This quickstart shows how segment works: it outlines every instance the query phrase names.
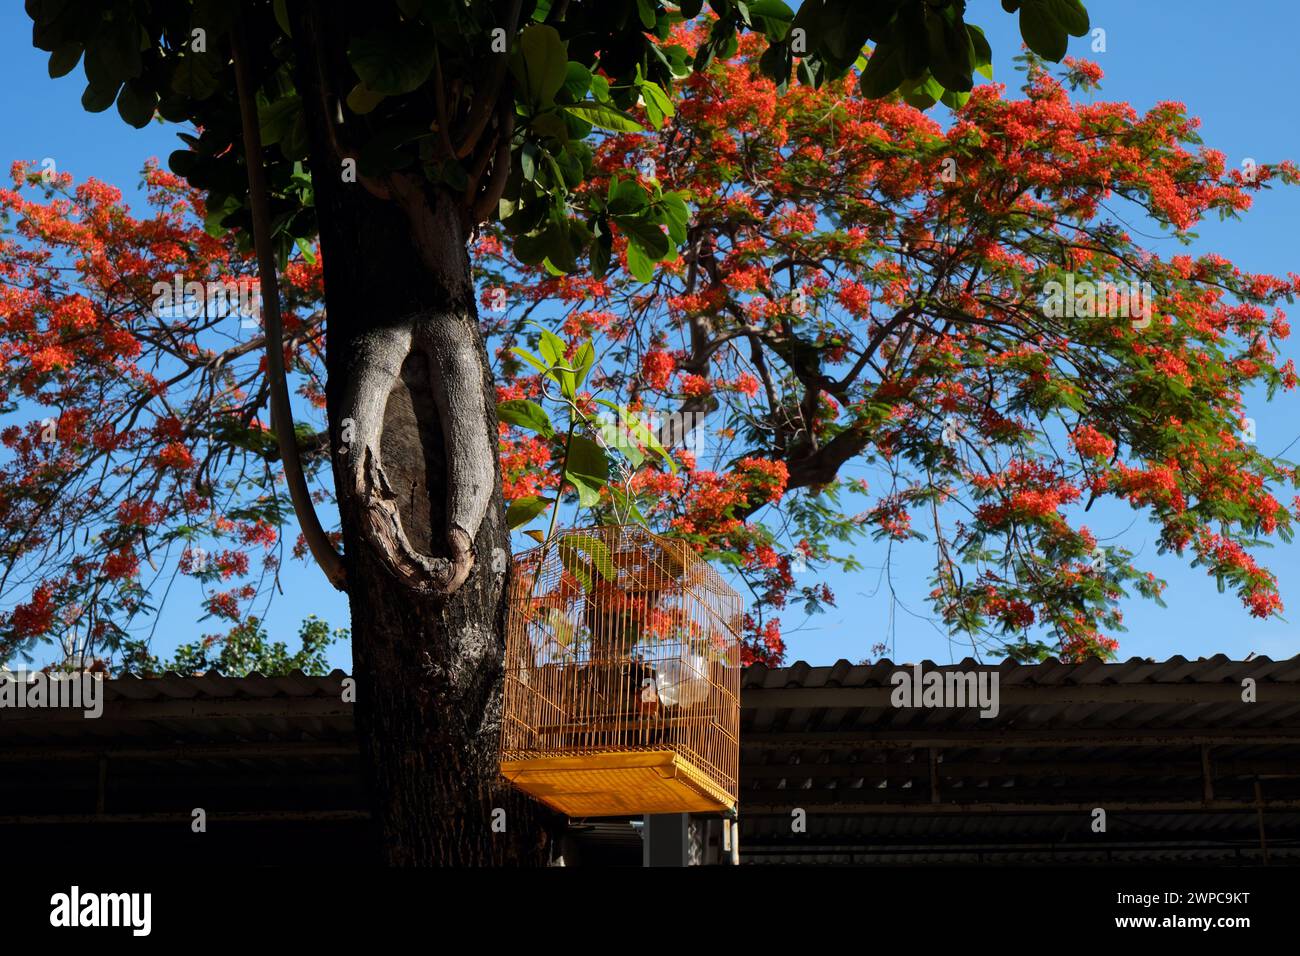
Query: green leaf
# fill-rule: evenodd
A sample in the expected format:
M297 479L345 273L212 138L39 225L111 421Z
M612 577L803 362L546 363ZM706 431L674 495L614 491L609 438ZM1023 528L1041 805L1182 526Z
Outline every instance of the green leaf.
M512 500L507 508L506 515L508 527L513 530L532 521L553 503L555 499L535 496L530 496Z
M269 103L259 98L258 106L259 132L264 146L274 145L280 141L289 128L302 113L301 101L295 93Z
M1078 37L1086 36L1090 27L1090 20L1088 12L1080 0L1047 0L1051 16L1072 35Z
M509 350L521 358L540 372L544 374L550 369L547 365L531 353L520 347L513 347Z
M585 507L592 507L600 502L599 492L609 481L609 462L605 451L595 442L581 435L573 435L569 443L567 464L565 470L565 478L578 490L580 506Z
M561 609L553 607L547 608L546 622L550 627L557 643L564 648L572 644L576 636L574 625ZM586 587L591 587L588 580Z
M770 44L760 58L759 65L761 74L772 79L777 85L778 93L784 95L788 85L793 59L789 45L784 43L776 42Z
M525 264L538 264L545 258L546 252L542 245L542 237L540 233L525 232L516 237L513 250L515 257ZM528 210L530 214L536 211L540 203L533 203ZM516 219L521 215L517 213L509 218Z
M348 60L359 77L369 90L387 95L401 95L417 89L427 80L435 65L436 40L410 23L402 26L376 31L353 40L347 51Z
M36 2L28 2L26 6L28 14L34 18L36 25L46 25L58 20L68 4L68 0L36 0Z
M91 36L87 47L86 66L89 79L92 70L104 71L109 79L124 82L128 79L140 76L142 70L141 47L142 31L140 25L133 16L128 15L122 19L105 24L106 29Z
M655 434L635 413L625 406L618 405L603 399L597 399L598 402L619 412L620 418L629 432L638 442L657 454L665 461L674 473L678 470L678 465L658 440Z
M1020 10L1019 21L1022 37L1033 52L1046 59L1058 62L1064 57L1068 47L1068 36L1066 28L1058 22L1052 14L1048 0L1026 0Z
M83 107L86 111L94 113L102 112L114 103L117 98L120 84L103 87L97 87L93 84L87 86L82 96L81 101Z
M930 69L932 73L949 91L963 92L971 90L975 55L971 39L963 24L950 22L940 13L932 12L926 17Z
M940 101L952 109L958 109L966 104L971 96L970 92L946 90L941 96Z
M642 210L647 206L648 200L646 191L636 180L616 178L611 179L606 198L606 206L610 214L621 215Z
M273 0L273 12L277 24L286 36L292 37L292 33L287 11L287 0Z
M781 0L748 0L747 6L751 17L759 17L772 18L788 22L793 20L795 15L791 7Z
M569 100L573 102L580 102L592 87L592 73L580 63L569 61L566 67L566 75L562 88Z
M654 275L654 260L645 255L641 248L634 243L629 242L626 247L626 254L628 271L640 282L650 282Z
M670 99L656 83L648 80L643 80L639 87L643 101L652 125L655 129L661 128L666 118L674 115L674 108Z
M562 171L565 185L574 190L583 183L590 171L592 157L587 145L579 141L570 141L555 159L556 164Z
M629 245L636 245L650 259L656 261L665 258L670 250L670 239L661 226L644 214L639 215L616 217L615 221L623 233L629 240Z
M992 53L990 44L981 28L972 24L967 24L966 26L974 52L974 69L989 80L993 79Z
M307 158L308 149L306 119L299 96L291 93L268 104L259 97L258 109L260 132L265 146L278 144L283 155L290 160L298 160Z
M580 388L585 382L594 364L596 356L595 350L590 341L585 341L577 350L574 357L574 364L576 379L576 387Z
M565 355L566 348L563 340L546 329L542 329L540 347L542 354L550 366L547 374L560 385L562 394L569 399L576 398L576 375Z
M529 24L519 35L517 51L511 58L510 68L533 106L547 106L552 105L556 94L565 83L568 72L568 58L566 46L554 28L544 24Z
M900 48L890 43L880 43L875 47L859 80L860 91L867 98L879 98L893 92L905 80L902 57Z
M644 128L630 115L608 104L591 101L563 107L564 111L598 128L615 132L644 132Z
M589 538L580 537L578 540L584 544L587 552L591 557L593 565L601 576L607 581L613 582L617 580L617 570L610 552L602 540L593 536Z
M370 90L363 81L355 85L346 98L346 103L350 111L358 115L364 115L372 111L386 98L384 94Z
M431 173L433 181L445 183L455 192L463 193L468 188L468 174L459 161L452 157L448 157L438 166L436 176Z
M541 328L539 346L543 357L550 367L565 362L565 345L563 340L545 328Z
M669 236L673 243L680 245L686 242L690 213L685 198L685 193L678 192L664 193L659 202L666 216Z
M117 99L117 106L119 114L128 124L138 129L147 126L153 118L158 98L151 87L139 80L132 79L124 85Z
M555 108L549 108L533 116L528 125L530 130L540 139L550 138L562 143L568 142L570 138L569 119Z
M525 181L531 182L535 180L537 168L537 158L540 153L540 149L537 144L531 141L526 141L519 153L519 170Z
M71 41L58 47L50 56L48 66L48 73L51 78L58 78L66 75L74 69L80 60L84 47L79 41Z
M643 26L647 30L653 30L656 23L656 4L655 0L636 0L637 9L640 20Z
M577 247L586 245L586 239L582 237L582 225L561 216L557 208L557 215L548 232L549 245L547 251L547 263L557 269L559 274L566 274L578 271L577 256Z
M928 5L908 3L902 7L893 25L891 36L886 38L899 47L905 80L919 81L927 72L929 65L929 49L925 15Z
M207 212L205 219L205 232L214 237L219 238L225 235L228 230L222 221L242 207L238 199L229 196L219 201L215 201L215 197L209 197ZM172 159L176 157L178 153L172 153Z
M599 232L590 250L590 262L594 278L601 279L608 273L609 265L612 254L612 237L607 228L602 226L603 231Z
M933 77L926 77L924 82L908 87L904 87L902 91L904 101L918 109L925 110L933 106L945 93L944 86Z
M587 534L578 533L565 535L559 546L563 550L585 554L590 560L585 563L593 568L607 581L614 581L617 577L617 570L609 549L598 536Z
M558 548L558 553L563 567L579 584L584 593L589 593L592 585L592 579L590 563L567 537L560 541Z
M540 434L547 439L554 437L555 431L550 419L546 412L542 407L527 399L501 401L497 406L497 413L499 420Z
M639 468L644 461L645 456L638 444L630 439L630 431L624 418L621 414L617 417L601 416L598 420L598 426L602 440L609 446L614 448L627 458L634 468Z
M216 75L216 64L210 55L186 52L180 58L171 77L171 87L174 92L183 97L199 100L207 99L221 87Z

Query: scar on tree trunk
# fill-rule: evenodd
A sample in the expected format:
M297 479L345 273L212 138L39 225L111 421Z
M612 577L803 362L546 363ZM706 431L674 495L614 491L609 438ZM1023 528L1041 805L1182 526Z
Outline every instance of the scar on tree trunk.
M416 593L452 593L464 583L474 563L473 541L491 500L495 476L492 462L483 450L492 448L483 392L478 385L482 369L475 351L476 341L453 315L415 323L409 320L363 332L356 342L355 374L349 378L343 406L343 425L351 434L347 443L349 491L361 504L362 533L397 579ZM441 424L447 473L445 512L449 558L435 557L421 551L412 541L406 525L419 499L414 488L419 476L408 476L402 483L385 468L381 446L391 392L413 362L421 372L411 384L429 389Z

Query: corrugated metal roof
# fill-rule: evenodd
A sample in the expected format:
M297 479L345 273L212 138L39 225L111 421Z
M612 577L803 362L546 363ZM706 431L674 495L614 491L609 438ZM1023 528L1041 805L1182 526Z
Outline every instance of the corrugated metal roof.
M889 700L894 673L913 664L871 663L748 668L742 677L741 844L745 862L892 863L904 862L1258 861L1262 811L1273 861L1300 860L1300 659L1235 661L1222 655L1195 660L1020 664L920 663L921 671L997 673L1000 709L996 718L981 718L973 708L895 708ZM105 715L86 721L77 712L0 710L0 763L31 778L31 793L10 793L7 813L86 814L96 801L95 761L108 757L107 804L110 813L186 804L191 785L227 787L230 812L300 813L318 820L363 806L351 705L342 701L343 671L324 676L226 678L218 674L106 680ZM1111 825L1104 839L1090 832L1087 807L1111 807ZM1241 681L1257 681L1257 703L1241 702ZM600 844L632 843L621 831L588 838ZM806 831L791 832L791 809L806 810ZM1206 800L1203 758L1211 761L1212 800ZM1255 807L1255 782L1260 782L1263 803Z
M1238 662L1220 655L1193 661L1177 656L1161 663L1136 657L1126 662L1065 664L1059 662L982 664L970 659L950 666L920 661L921 672L988 674L998 677L1000 712L993 718L981 717L976 708L898 708L891 705L892 677L900 671L912 673L915 664L886 661L857 665L842 660L831 666L813 667L802 661L782 668L749 667L742 678L742 706L747 712L746 728L759 732L790 732L795 727L819 731L948 729L981 730L1006 726L1086 730L1117 726L1155 730L1166 727L1265 727L1300 714L1300 656L1279 662L1263 657ZM1241 699L1243 679L1256 681L1257 702L1245 705Z
M1004 684L1028 683L1038 685L1121 683L1199 683L1235 680L1245 676L1282 681L1300 681L1300 656L1277 661L1263 656L1245 660L1233 660L1222 654L1190 661L1178 654L1164 661L1135 657L1123 662L1106 662L1093 658L1081 663L1068 663L1052 660L1029 664L1006 660L995 664L981 663L972 658L951 664L939 664L927 659L919 662L925 670L997 670ZM745 669L742 687L886 686L896 669L914 667L914 662L893 662L888 659L857 665L842 659L830 666L814 666L802 661L776 668L754 665Z
M917 676L916 664L887 661L855 665L843 660L828 666L749 667L742 679L741 782L742 855L749 862L862 863L1092 861L1259 861L1262 812L1273 861L1300 861L1300 657L1277 661L1262 657L1238 662L1220 654L1211 658L1038 664L921 661L918 673L996 675L999 707L996 716L982 718L977 707L894 707L895 673ZM1106 808L1111 818L1105 835L1092 832L1092 810ZM1255 681L1255 702L1241 699L1245 678ZM797 833L790 820L797 810L806 819Z
M38 746L112 747L117 750L137 745L193 742L212 743L238 741L333 741L353 739L352 705L342 701L343 672L337 670L328 675L312 677L297 673L282 677L249 676L235 679L214 673L191 676L173 674L148 678L130 676L103 681L103 715L89 720L77 709L8 709L0 711L0 747L13 751Z

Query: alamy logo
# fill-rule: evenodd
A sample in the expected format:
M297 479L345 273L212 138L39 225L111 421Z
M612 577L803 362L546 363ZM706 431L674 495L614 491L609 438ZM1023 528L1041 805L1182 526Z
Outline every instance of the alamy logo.
M85 673L68 674L36 672L0 672L0 709L49 708L81 709L85 718L96 719L103 714L103 680L101 675Z
M152 308L153 314L161 318L194 318L201 316L210 318L241 317L241 327L252 328L259 326L262 305L260 287L251 280L242 278L237 280L185 281L178 274L172 283L156 282L152 290L155 297Z
M1049 318L1092 318L1102 316L1130 318L1133 329L1142 329L1150 326L1155 296L1151 283L1076 280L1074 273L1068 273L1064 283L1053 280L1044 284L1043 314Z
M920 663L908 669L895 671L889 680L895 688L890 697L891 705L896 708L943 708L960 709L979 707L981 718L995 718L999 712L999 672L986 670L974 671L951 670L923 672Z
M647 408L630 417L622 412L601 412L596 417L602 435L607 443L616 443L618 447L639 446L645 443L646 434L653 436L668 450L681 449L689 452L698 459L703 456L705 449L705 413L679 410L664 414Z
M148 936L151 931L151 893L81 893L78 886L73 885L68 893L56 893L51 898L50 926L62 928L91 927L130 927L134 936Z

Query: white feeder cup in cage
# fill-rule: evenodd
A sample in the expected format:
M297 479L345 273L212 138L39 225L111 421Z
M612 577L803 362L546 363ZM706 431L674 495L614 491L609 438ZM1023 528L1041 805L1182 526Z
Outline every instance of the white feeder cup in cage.
M681 706L688 707L703 703L707 700L710 688L708 677L708 662L702 654L688 654L676 659L668 659L656 663L655 683L659 701L663 707Z

